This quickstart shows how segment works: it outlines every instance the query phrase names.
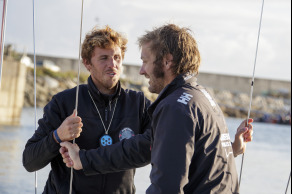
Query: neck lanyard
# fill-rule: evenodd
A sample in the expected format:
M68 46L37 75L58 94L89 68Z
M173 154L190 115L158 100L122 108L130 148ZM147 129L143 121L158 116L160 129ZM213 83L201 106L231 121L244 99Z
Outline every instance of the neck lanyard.
M112 117L109 124L108 128L106 129L105 125L101 116L100 112L97 107L97 105L96 105L90 92L88 90L88 92L93 103L97 111L100 118L105 131L105 135L101 137L100 142L101 146L103 146L112 145L113 141L111 137L108 134L108 132L111 126L112 122L115 112L117 104L118 99L116 99L116 101L113 112Z

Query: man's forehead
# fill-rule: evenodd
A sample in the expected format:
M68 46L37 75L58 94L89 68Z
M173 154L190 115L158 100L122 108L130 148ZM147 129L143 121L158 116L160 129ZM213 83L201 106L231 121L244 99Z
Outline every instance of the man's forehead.
M141 55L141 59L147 58L151 57L152 52L151 49L151 44L145 44L143 45L142 46Z
M141 54L141 59L144 59L149 58L149 54L147 53L142 51Z
M142 50L143 49L151 49L152 45L152 42L148 42L141 45Z
M110 46L112 47L103 48L99 47L95 47L95 53L99 55L108 55L117 54L121 54L121 48L118 46Z

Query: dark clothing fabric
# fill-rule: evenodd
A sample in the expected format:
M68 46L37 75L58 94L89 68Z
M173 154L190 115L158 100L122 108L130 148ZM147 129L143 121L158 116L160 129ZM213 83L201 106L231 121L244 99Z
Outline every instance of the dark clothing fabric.
M152 128L153 132L151 160L152 167L151 176L151 184L146 193L151 194L233 194L239 193L237 175L233 153L229 134L222 111L207 91L196 83L196 78L192 76L179 76L163 90L157 100L150 106L149 111L150 117L152 121Z
M80 116L84 125L81 136L75 140L81 149L80 154L84 169L83 171L74 171L73 186L73 194L83 193L94 194L135 194L134 178L135 170L135 163L139 163L139 167L150 163L150 142L149 135L138 135L150 132L150 123L147 110L151 102L145 98L143 93L122 89L119 84L115 95L111 96L102 95L95 86L90 76L88 80L88 85L81 85L79 93L78 116ZM39 126L32 137L28 140L23 153L23 164L27 171L32 172L41 169L50 163L52 168L43 193L50 194L60 193L64 194L69 193L70 169L66 167L59 152L60 145L55 142L53 136L53 131L59 127L66 118L72 114L75 107L76 88L56 94L45 108L43 118L38 121ZM105 134L105 131L100 118L94 105L89 95L89 90L100 112L107 129L113 114L114 115L110 129L108 134L113 138L113 143L117 144L110 147L114 153L122 153L126 150L136 150L144 154L128 162L128 165L133 167L124 169L119 168L119 161L113 160L113 164L109 164L100 162L100 164L105 166L109 165L118 168L120 172L110 173L107 171L102 171L103 175L92 173L94 166L93 162L85 157L85 150L95 149L100 148L101 157L105 162L117 157L109 152L103 152L99 142L100 138ZM120 134L126 129L134 133L142 146L134 148L124 140L120 141ZM113 111L116 100L118 99L115 114ZM91 155L88 151L87 155Z

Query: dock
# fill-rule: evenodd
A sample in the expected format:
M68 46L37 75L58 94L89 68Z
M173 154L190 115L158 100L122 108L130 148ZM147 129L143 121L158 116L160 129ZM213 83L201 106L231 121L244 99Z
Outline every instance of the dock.
M20 119L24 101L24 95L26 80L26 71L27 67L19 61L15 61L12 57L5 57L3 64L2 75L2 79L0 93L0 125L20 125Z

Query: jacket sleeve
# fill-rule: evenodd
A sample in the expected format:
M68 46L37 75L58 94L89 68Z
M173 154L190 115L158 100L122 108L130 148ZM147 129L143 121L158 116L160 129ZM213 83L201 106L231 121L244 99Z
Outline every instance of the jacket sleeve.
M39 170L43 168L48 164L59 154L59 149L60 147L58 143L56 143L53 137L53 131L59 127L62 124L59 108L55 99L53 99L44 109L44 113L43 118L38 121L39 126L33 135L28 141L25 147L23 154L23 165L27 171L32 172Z
M146 193L149 194L184 194L183 188L188 182L189 169L194 152L195 136L195 131L194 131L196 123L190 111L183 107L178 107L168 104L157 108L158 108L153 119L154 141L153 143L151 159L152 169L150 176L151 184Z
M150 101L145 98L144 97L143 102L140 103L142 112L140 119L140 134L137 135L129 139L124 140L113 145L92 150L80 150L79 154L83 166L83 170L86 175L104 174L109 173L137 168L145 166L149 164L151 159L151 128L151 124L149 116L147 112L148 108L150 105Z
M83 166L83 170L86 175L90 175L103 174L121 171L142 167L147 165L150 163L151 155L150 145L151 145L150 129L147 129L144 134L140 134L127 140L124 140L113 145L91 150L85 151L87 150L80 150L79 155Z

